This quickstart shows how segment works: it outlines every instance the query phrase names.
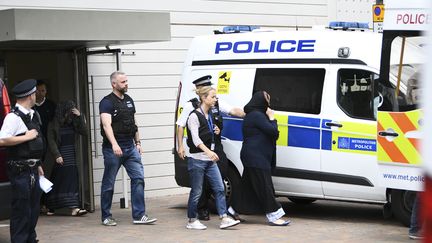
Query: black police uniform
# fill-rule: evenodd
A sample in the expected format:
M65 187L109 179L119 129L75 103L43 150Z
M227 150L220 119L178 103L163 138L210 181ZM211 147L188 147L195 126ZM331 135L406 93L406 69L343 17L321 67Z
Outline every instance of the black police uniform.
M36 139L8 147L8 171L12 189L12 207L10 225L11 243L32 242L37 242L35 229L39 215L41 190L39 184L39 177L38 170L44 149L44 142L42 136L38 136ZM30 114L26 115L16 107L11 111L22 119L28 130L35 129L41 134L41 123L39 115L36 111L31 119ZM16 97L19 98L28 96L36 85L36 80L25 80L14 87L13 91ZM19 133L17 136L24 135Z
M129 107L133 102L132 98L125 93L123 99L118 98L114 93L112 93L104 97L112 102L113 106L112 122L111 124L114 135L117 142L119 143L132 141L138 129L135 122L134 113L135 110ZM112 146L108 139L105 133L104 129L101 129L101 134L103 138L103 146Z

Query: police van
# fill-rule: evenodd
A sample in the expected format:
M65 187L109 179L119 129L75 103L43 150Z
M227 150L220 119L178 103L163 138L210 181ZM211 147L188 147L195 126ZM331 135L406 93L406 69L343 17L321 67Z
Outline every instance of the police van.
M277 157L276 168L273 173L273 181L277 196L285 196L295 203L310 203L318 199L324 199L384 204L388 205L390 191L378 185L379 177L377 161L377 136L376 107L385 100L378 92L377 79L379 74L382 38L381 34L368 31L358 31L362 26L355 24L357 31L353 31L349 23L333 23L332 28L306 31L266 31L258 29L247 32L237 28L213 35L197 37L193 40L185 62L177 100L177 115L181 110L181 106L195 96L192 81L201 76L210 75L217 91L218 98L236 107L243 107L257 90L266 90L271 96L271 108L275 110L275 116L280 134L277 143ZM222 133L222 141L226 155L230 162L228 176L224 180L228 197L237 191L243 168L240 158L242 142L242 119L225 115ZM181 160L175 152L175 175L177 183L181 186L189 186L189 178L187 170L187 160ZM401 89L404 93L407 87L401 81ZM404 203L394 199L391 203Z

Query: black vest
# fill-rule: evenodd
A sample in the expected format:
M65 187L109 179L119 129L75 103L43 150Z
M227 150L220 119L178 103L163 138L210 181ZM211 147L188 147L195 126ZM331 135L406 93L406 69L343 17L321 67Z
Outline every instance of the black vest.
M21 118L26 126L28 130L35 129L37 130L39 134L36 139L29 141L16 145L8 147L8 156L9 160L18 160L37 159L41 159L45 150L44 146L44 141L43 137L41 133L41 120L39 115L37 111L33 114L33 118L31 119L29 114L26 115L16 107L14 107L11 112L12 112ZM21 136L25 134L19 134L16 136Z
M134 112L133 101L131 97L124 93L124 99L122 100L113 93L104 97L112 102L113 106L113 112L111 115L112 121L111 126L116 140L123 139L134 138L135 135L138 129L135 123L134 116ZM103 128L101 123L101 134L105 142L109 143Z
M190 114L195 113L197 116L200 124L199 129L199 136L200 138L203 142L206 147L210 149L211 148L212 140L212 134L209 128L207 120L203 114L195 110ZM190 130L188 126L187 128L187 136L188 134L187 140L187 144L189 148L189 152L192 153L196 153L203 152L201 149L195 146L192 139L192 135Z
M218 101L216 101L215 106L211 107L209 111L211 114L213 124L217 125L222 132L223 126L223 120L219 107ZM188 101L191 102L194 108L194 109L198 109L200 107L200 103L198 99L196 98L194 98ZM215 136L219 139L215 139L220 141L220 137L221 133L220 134Z

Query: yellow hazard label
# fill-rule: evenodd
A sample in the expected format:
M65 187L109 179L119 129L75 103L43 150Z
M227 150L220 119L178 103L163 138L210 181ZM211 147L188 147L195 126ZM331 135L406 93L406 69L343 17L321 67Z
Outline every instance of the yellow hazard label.
M382 4L374 4L372 9L373 17L373 22L383 22L384 18L384 5Z
M282 146L288 146L288 115L274 114L278 124L279 137L277 141L277 145Z
M229 94L230 83L231 75L232 72L230 71L220 71L218 75L217 94Z

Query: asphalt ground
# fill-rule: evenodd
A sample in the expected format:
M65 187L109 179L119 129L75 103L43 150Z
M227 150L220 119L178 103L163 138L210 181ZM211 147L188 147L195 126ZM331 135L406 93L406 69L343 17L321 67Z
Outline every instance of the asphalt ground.
M284 198L279 199L288 216L292 221L291 225L284 227L268 226L264 215L242 215L247 221L235 227L224 230L219 229L219 220L217 215L211 215L211 220L203 223L208 226L207 230L189 230L185 228L187 221L186 214L188 194L152 198L146 199L147 212L150 216L157 217L158 221L153 225L132 225L130 209L120 209L119 204L113 204L113 216L118 222L118 226L110 227L101 225L99 210L80 217L62 216L40 216L37 228L38 237L41 243L70 243L119 242L125 243L144 242L266 242L389 242L415 242L408 239L408 229L393 219L384 219L382 215L382 206L378 205L350 203L331 201L317 201L308 205L297 205ZM8 221L0 221L0 242L9 242L9 232Z

